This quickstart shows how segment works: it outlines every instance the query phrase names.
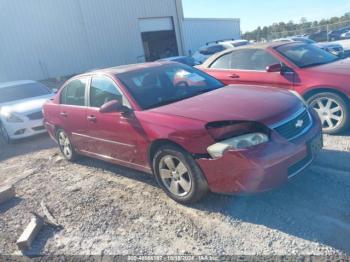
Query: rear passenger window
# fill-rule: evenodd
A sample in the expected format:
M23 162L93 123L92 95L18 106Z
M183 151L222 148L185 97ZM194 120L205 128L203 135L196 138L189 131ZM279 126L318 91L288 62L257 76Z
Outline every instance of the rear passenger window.
M85 104L85 92L87 81L87 79L76 79L67 84L64 88L61 94L60 101L60 103L65 105L84 106Z
M210 68L219 69L231 69L231 61L232 53L228 53L230 54L226 54L218 58L215 62L211 64Z
M113 100L117 100L122 104L125 106L130 107L130 105L119 89L114 82L114 81L106 77L101 76L97 76L92 78L90 89L90 106L99 108L106 103L111 101Z

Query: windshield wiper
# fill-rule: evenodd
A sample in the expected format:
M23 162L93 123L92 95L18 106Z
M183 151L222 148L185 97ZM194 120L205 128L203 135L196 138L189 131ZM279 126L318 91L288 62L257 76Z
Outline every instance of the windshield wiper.
M180 101L184 100L185 99L190 98L188 97L180 97L182 98L172 99L164 101L161 102L150 106L145 109L148 109L154 108L166 105Z
M220 87L212 89L207 89L197 90L192 94L187 96L173 99L171 99L164 101L161 102L150 106L144 109L149 109L158 107L166 105L180 101L194 97L198 95L213 91L217 89L222 88Z

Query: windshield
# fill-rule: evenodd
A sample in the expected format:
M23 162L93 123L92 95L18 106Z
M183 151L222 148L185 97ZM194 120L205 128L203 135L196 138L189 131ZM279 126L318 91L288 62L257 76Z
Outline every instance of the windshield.
M280 46L276 48L279 53L291 61L296 65L301 68L303 68L321 65L331 63L340 59L336 56L318 47L313 45L297 43L298 44L289 44Z
M223 87L222 83L214 78L199 70L185 65L177 64L171 64L158 67L151 68L140 71L136 71L119 74L117 76L123 83L128 90L133 96L139 105L144 109L153 108L189 98L203 93L212 91L219 88Z
M43 85L39 83L30 83L28 84L20 85L1 88L0 89L0 103L5 103L14 101L19 100L26 99L34 97L42 96L50 94L50 91Z

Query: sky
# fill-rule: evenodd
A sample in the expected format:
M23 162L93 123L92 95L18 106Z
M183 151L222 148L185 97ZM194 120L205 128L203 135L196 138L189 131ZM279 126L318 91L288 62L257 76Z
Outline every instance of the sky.
M329 18L333 16L340 16L350 11L350 0L182 0L183 2L184 14L186 18L241 18L241 28L242 32L250 31L255 29L259 26L271 25L275 22L287 22L291 20L295 22L300 22L301 17L305 17L308 21L319 20L323 18Z

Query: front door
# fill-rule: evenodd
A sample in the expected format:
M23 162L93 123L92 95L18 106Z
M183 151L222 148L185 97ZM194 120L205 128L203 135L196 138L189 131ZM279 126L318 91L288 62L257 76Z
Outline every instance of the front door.
M222 56L215 61L206 71L213 76L217 78L227 85L232 84L243 84L269 86L291 89L293 88L294 75L292 73L282 74L279 72L267 72L266 70L267 66L274 64L281 63L277 58L265 50L263 49L241 49Z
M89 91L89 106L86 112L86 117L89 143L87 152L96 156L122 164L130 164L134 167L144 167L144 161L139 155L140 153L137 146L139 140L145 137L139 124L132 111L129 103L113 79L105 76L94 76L91 80ZM101 113L99 110L102 105L113 100L117 100L126 107L130 109L130 113L115 112L105 113Z

